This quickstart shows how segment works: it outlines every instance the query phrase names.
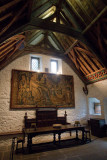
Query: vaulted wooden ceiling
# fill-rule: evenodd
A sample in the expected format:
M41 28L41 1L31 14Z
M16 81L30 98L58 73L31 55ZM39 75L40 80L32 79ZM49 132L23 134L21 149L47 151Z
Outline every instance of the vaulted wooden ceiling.
M107 24L107 0L45 0L0 0L0 70L2 69L10 63L15 59L25 54L29 54L31 51L36 53L40 53L44 54L51 55L62 58L66 62L67 62L82 80L85 84L89 84L107 78Z

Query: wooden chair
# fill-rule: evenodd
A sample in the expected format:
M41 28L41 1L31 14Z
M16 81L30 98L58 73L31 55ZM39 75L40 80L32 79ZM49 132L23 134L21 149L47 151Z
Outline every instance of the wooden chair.
M22 150L24 151L24 147L25 139L25 133L23 128L22 132L22 136L21 137L17 137L17 141L16 144L17 142L16 147L16 152L18 150L18 146L21 142L22 146Z
M88 120L89 121L85 120L81 120L82 125L85 127L84 132L84 139L85 143L90 142L91 142L91 130L90 121Z
M75 121L74 126L81 126L80 121Z
M90 142L91 142L91 131L89 127L85 127L84 134L84 139L85 143Z

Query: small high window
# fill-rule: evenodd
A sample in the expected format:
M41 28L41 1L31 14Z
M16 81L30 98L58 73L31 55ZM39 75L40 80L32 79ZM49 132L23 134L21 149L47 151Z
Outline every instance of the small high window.
M51 73L57 73L58 71L58 60L51 59Z
M94 113L100 115L101 115L101 107L100 103L94 103Z
M38 57L31 57L31 70L36 71L40 71L40 58Z
M90 115L101 115L101 107L100 100L99 100L96 98L89 98L89 111Z

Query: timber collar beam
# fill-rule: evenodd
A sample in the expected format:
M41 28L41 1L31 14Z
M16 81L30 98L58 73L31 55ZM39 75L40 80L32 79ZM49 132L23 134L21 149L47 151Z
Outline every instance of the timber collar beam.
M24 25L17 29L11 31L10 29L9 33L6 36L1 39L0 43L1 43L7 39L14 35L28 30L27 26L29 26L29 30L34 29L42 29L51 31L56 32L62 33L73 37L83 42L84 43L86 43L86 41L84 37L81 32L76 30L69 26L66 26L62 24L58 24L53 22L49 22L51 21L47 22L46 20L38 18L35 18L31 19L31 21L25 25Z
M34 28L35 26L35 29L39 28L40 30L40 28L45 30L49 30L53 32L57 32L65 34L73 37L76 38L84 43L86 42L83 35L82 36L81 32L76 30L69 26L66 26L62 24L56 23L50 21L48 22L45 20L38 18L33 18L29 23L29 25L33 26Z

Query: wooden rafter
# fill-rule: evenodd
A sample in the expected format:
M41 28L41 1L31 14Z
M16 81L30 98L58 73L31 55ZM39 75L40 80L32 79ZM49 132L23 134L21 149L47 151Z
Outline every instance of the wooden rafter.
M28 21L30 20L32 11L33 0L29 0L31 1L28 0L28 6L29 6L28 9L27 17Z
M44 20L37 18L33 19L32 19L30 23L30 25L35 27L36 28L40 28L48 30L55 32L63 33L67 35L72 36L72 37L77 38L84 43L86 43L86 41L82 34L77 30L76 30L69 26L66 26L62 24L57 24L53 22L47 22Z
M79 58L78 57L78 61L81 67L87 75L90 73L88 69L87 69Z
M0 23L4 23L0 26L2 27L0 41L4 43L0 44L0 69L12 61L10 60L16 58L20 55L16 53L18 49L23 42L25 38L18 37L15 39L9 39L4 42L3 41L12 35L19 33L23 31L25 32L31 29L42 29L47 30L34 34L32 30L28 32L32 34L26 37L26 45L31 37L32 38L30 42L41 34L45 34L44 39L38 45L34 46L34 50L31 46L25 47L25 52L28 53L31 51L40 53L45 54L50 54L54 56L67 59L69 58L69 63L73 68L79 75L83 81L87 83L84 79L90 74L104 68L100 60L99 60L96 55L102 58L105 59L105 45L107 44L106 37L107 32L102 30L107 30L105 25L107 21L105 17L106 17L107 6L98 14L96 9L94 12L94 7L90 1L86 0L91 9L94 14L92 17L94 17L94 15L98 15L82 32L81 28L83 29L88 23L91 19L90 14L89 16L90 11L86 13L86 11L81 4L83 3L79 1L79 6L89 19L85 23L85 17L82 17L82 15L76 7L75 9L75 3L73 6L73 1L70 0L71 6L68 1L60 0L44 0L36 1L34 8L32 9L33 13L32 15L35 19L32 18L30 22L25 26L25 23L27 23L27 20L30 20L32 0L12 0L6 5L0 7ZM54 45L49 40L49 35L61 51L55 49ZM90 41L93 35L93 44L90 45L86 39L89 35L89 39ZM39 16L44 18L44 15L49 18L43 19L38 19ZM53 18L57 18L56 19L57 24L52 22ZM16 13L17 10L14 9L18 7L20 8L18 13ZM25 7L21 13L19 13L22 9L21 6ZM47 13L52 9L53 9L51 13ZM15 14L20 14L17 18ZM22 22L23 23L19 25L18 22ZM55 34L50 32L59 32ZM28 3L25 8L26 1ZM69 35L65 37L63 34ZM69 36L73 36L70 40ZM56 6L56 12L54 13ZM74 29L74 28L78 28L78 30ZM95 34L95 28L97 32ZM90 8L87 8L87 12L88 10ZM104 17L102 20L102 15ZM74 38L77 40L75 42ZM94 52L98 50L96 53ZM19 51L20 53L24 53ZM85 4L87 3L82 2ZM97 22L100 21L100 23ZM92 51L91 49L92 46ZM97 4L96 7L97 8Z
M8 55L7 59L13 55L18 49L24 41L25 40L22 40L18 43L20 44L17 44L14 50Z
M59 0L56 6L56 23L60 23L60 13L62 6L62 4L64 0Z
M7 18L12 16L12 13L9 13L0 18L0 22L6 19L7 19Z
M56 56L62 58L63 58L64 55L62 51L59 51L55 49L53 50L45 47L37 46L39 45L32 46L30 45L25 47L25 51L34 52L42 54L50 54L54 56Z
M14 50L14 46L11 47L7 49L9 50L6 50L4 54L2 55L0 55L0 61L2 61L10 52Z
M12 43L14 40L12 40L12 39L4 43L0 46L0 50L1 50Z
M99 69L98 68L95 63L94 63L92 59L88 58L90 57L85 54L82 54L82 55L90 64L95 71Z
M33 11L31 16L33 17L37 17L41 15L43 13L48 9L51 7L52 7L52 3L50 3L50 1L45 2L47 3L43 3L45 4L38 7L40 8L37 8L37 9Z
M94 25L97 20L98 22L98 20L107 10L107 5L98 15L88 26L84 29L82 33L83 35ZM76 40L75 41L68 49L69 50L66 50L65 54L69 53L70 50L74 47L75 47L75 45L80 41ZM98 55L96 56L95 52L94 52L91 54L95 53L94 54L96 57L98 57Z
M87 74L80 65L80 70L84 75L85 77Z
M64 54L66 55L67 54L70 52L70 49L71 51L78 42L78 40L74 40L76 41L66 50Z
M90 17L85 9L85 8L80 1L81 0L75 0L77 5L78 5L84 14L85 15L86 15L88 20L91 22L92 20L92 18Z
M102 18L100 17L105 14L107 10L107 5L97 16L90 24L86 27L82 33L85 34L96 22L100 19L98 18Z
M77 69L79 69L79 66L77 60L77 56L74 54L76 54L74 50L73 49L69 52L71 53L73 58L72 59Z
M3 28L4 29L0 32L0 36L5 32L6 32L11 25L15 22L22 13L26 7L27 7L28 3L26 3L17 14L18 15L15 15L9 24Z
M28 42L28 44L29 44L39 36L44 33L44 31L40 31L34 35L33 36Z
M21 1L23 0L15 0L13 1L12 1L1 7L0 8L0 13L4 12L6 10L11 7L12 7Z
M73 21L69 20L69 19L63 11L61 9L61 14L60 14L62 19L66 20L66 24L67 23L75 28L79 28L77 26ZM63 19L63 17L64 17L64 18Z
M86 61L86 59L82 56L83 55L79 53L77 49L74 48L75 52L77 53L78 57L85 66L90 72L90 73L94 71L89 64L90 63Z
M85 54L89 55L91 57L95 57L90 51L83 48L79 47L76 46L75 49L84 53ZM96 56L96 58L97 58L97 57Z
M94 63L95 64L98 66L98 69L104 68L104 65L99 62L96 58L92 58L92 60Z
M74 12L79 18L83 23L85 26L87 25L84 19L83 19L75 8L73 4L71 2L71 0L69 5L68 2L66 2L69 6L70 9L74 11ZM71 5L71 6L70 7L70 5Z
M75 72L75 74L76 72L79 77L83 82L84 83L86 83L86 78L82 76L84 75L82 74L81 73L79 70L78 71L74 64L70 59L68 56L69 55L65 55L64 59L63 59Z
M98 13L96 9L97 8L94 8L91 2L92 1L86 0L87 3L90 7L93 12L97 17Z
M60 18L61 24L70 25L72 26L72 23L71 23L64 17L62 13L60 13Z
M18 41L14 41L16 42L13 42L7 46L7 47L0 51L0 58L5 55L5 52L9 50L9 48L13 47Z
M60 50L64 52L64 48L63 47L57 38L54 34L55 33L49 32L49 34L58 47Z
M56 12L50 16L46 18L45 17L45 21L49 21L55 18L56 16Z
M24 40L25 38L25 36L21 35L17 35L15 36L10 38L7 42L8 43L3 43L0 47L0 61L3 62L3 59L7 60L12 54L13 56L13 54L20 46Z

